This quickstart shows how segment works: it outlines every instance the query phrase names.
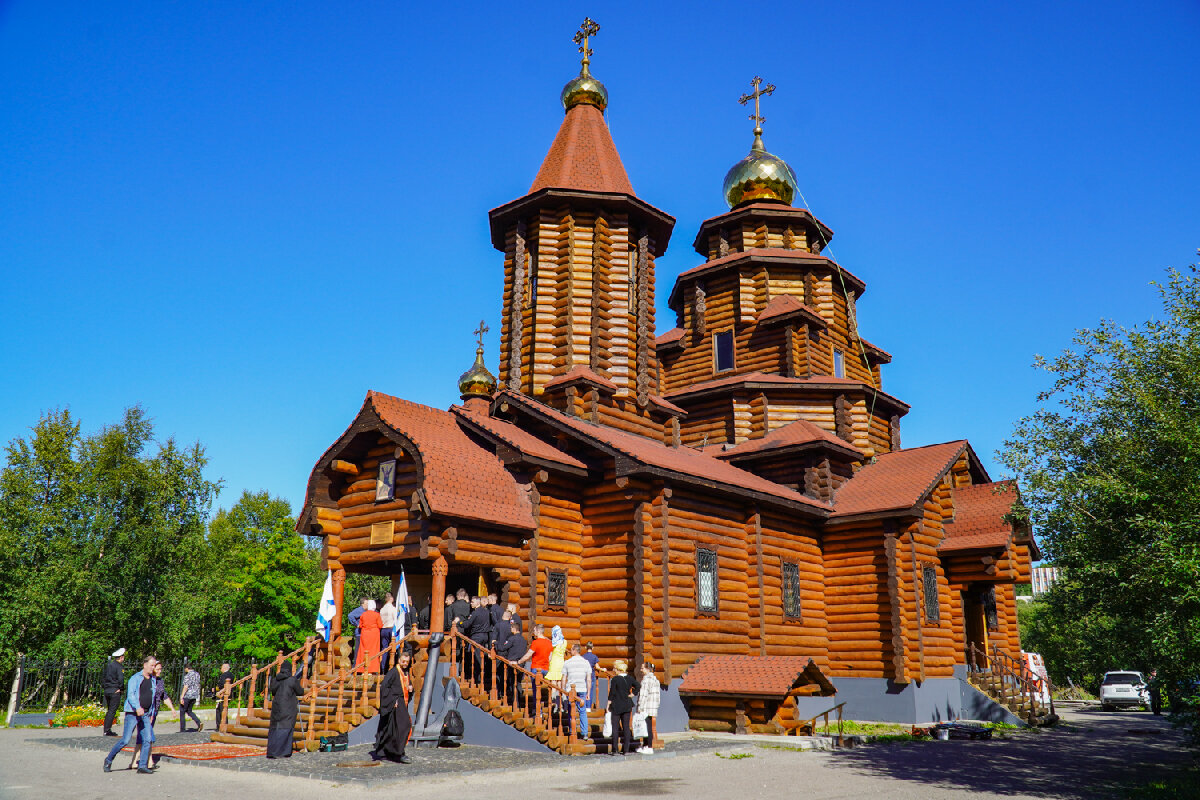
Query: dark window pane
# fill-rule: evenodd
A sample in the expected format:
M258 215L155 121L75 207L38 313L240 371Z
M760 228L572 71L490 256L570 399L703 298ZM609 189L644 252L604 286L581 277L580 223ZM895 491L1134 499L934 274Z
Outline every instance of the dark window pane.
M704 612L715 613L718 607L717 594L717 575L716 552L702 548L697 550L697 576L698 594L697 601L699 611Z
M998 630L998 618L994 586L985 591L983 595L983 603L986 622L989 631L994 631Z
M801 610L799 576L799 564L791 562L784 562L782 566L782 573L783 607L785 616L796 618L801 617Z
M923 593L926 622L937 623L940 619L940 615L938 599L936 569L932 566L923 566Z
M715 368L717 372L729 370L734 368L734 342L732 330L714 334L714 347L716 363Z
M840 378L845 378L845 371L844 354L841 350L834 349L834 376Z
M562 607L566 605L567 593L567 576L565 571L558 571L552 570L547 572L547 585L546 594L548 606L553 606Z

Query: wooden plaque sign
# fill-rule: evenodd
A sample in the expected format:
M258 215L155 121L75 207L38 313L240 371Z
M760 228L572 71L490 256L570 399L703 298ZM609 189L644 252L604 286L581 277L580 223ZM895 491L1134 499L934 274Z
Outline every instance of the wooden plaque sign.
M394 527L394 521L389 521L373 523L371 527L370 540L370 545L392 544Z

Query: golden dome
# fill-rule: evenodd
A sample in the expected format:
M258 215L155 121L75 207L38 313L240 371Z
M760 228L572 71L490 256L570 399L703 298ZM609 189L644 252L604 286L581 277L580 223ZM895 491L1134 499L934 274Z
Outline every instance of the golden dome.
M484 350L481 343L477 349L475 361L471 368L461 375L459 379L459 387L462 398L465 400L471 397L481 397L490 398L497 388L497 380L485 365L483 355Z
M561 94L561 100L565 111L579 104L587 104L595 106L604 111L608 102L608 94L604 85L590 74L587 60L582 63L580 74L565 85Z
M723 193L730 208L749 202L779 202L790 205L797 192L798 185L795 174L786 162L766 151L761 138L761 128L755 130L755 137L750 153L730 169L724 180Z

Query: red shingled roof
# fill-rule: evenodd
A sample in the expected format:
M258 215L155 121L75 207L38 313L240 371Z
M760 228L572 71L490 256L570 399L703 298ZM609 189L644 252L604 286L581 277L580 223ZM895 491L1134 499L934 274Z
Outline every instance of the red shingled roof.
M561 375L557 376L548 381L543 388L547 389L578 382L588 382L599 386L612 392L617 391L618 387L613 381L602 376L586 366L578 365Z
M455 414L372 391L368 393L365 404L372 406L382 421L414 444L418 452L424 478L422 487L431 511L436 514L525 529L536 528L529 497L495 455L472 441L461 427Z
M718 457L729 459L775 450L820 442L836 448L856 459L862 459L863 453L852 445L834 434L807 420L798 420L771 431L765 436L754 439L749 439L721 452Z
M676 327L664 333L655 339L656 347L663 347L677 343L681 341L685 333L684 329L680 327Z
M727 387L746 385L748 389L771 386L837 390L838 387L856 388L866 392L877 392L872 386L856 380L831 376L816 376L809 378L791 378L776 374L771 374L756 371L747 373L732 375L708 381L692 384L684 388L670 392L666 395L673 400L720 389ZM909 406L886 392L878 391L878 399L903 414L908 412Z
M879 455L874 462L863 467L847 482L840 487L834 497L835 512L831 519L878 512L907 510L917 505L936 484L969 445L964 439L946 443L896 451Z
M818 312L792 295L777 295L769 301L757 319L757 323L766 323L776 319L792 316L800 316L815 324L826 326L827 324Z
M771 263L804 262L827 265L834 270L840 270L849 288L855 290L860 298L865 293L866 283L825 255L815 254L805 250L778 248L752 248L742 251L735 251L682 272L676 279L668 299L668 306L678 311L681 286L684 281L746 261Z
M1012 525L1003 519L1019 496L1016 481L1008 480L992 483L977 484L953 489L952 494L955 516L953 521L945 525L945 538L939 547L940 552L948 552L986 548L1006 547L1013 533Z
M483 433L506 444L516 450L533 458L579 468L586 468L586 464L577 458L563 451L515 425L466 408L462 406L452 406L451 411L470 427L482 429Z
M555 188L634 195L634 192L613 141L602 112L593 105L579 104L568 110L558 132L530 189L530 193L546 188Z
M791 489L758 476L688 447L670 447L654 440L572 417L515 392L504 390L503 397L532 412L580 434L584 439L608 448L647 466L684 476L691 476L710 483L722 484L732 489L749 491L782 499L817 510L828 510L828 506Z
M809 657L798 656L708 655L702 657L686 671L678 690L682 694L725 694L743 696L783 697L799 685L816 683L822 686L821 694L832 695L836 690Z

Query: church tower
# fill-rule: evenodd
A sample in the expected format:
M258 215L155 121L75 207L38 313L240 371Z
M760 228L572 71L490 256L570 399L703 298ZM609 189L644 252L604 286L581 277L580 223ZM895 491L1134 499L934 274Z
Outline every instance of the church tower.
M579 75L566 84L561 95L565 117L527 195L489 212L493 245L504 254L504 285L499 387L532 396L564 411L600 422L622 420L620 427L659 438L679 411L660 399L655 344L654 262L666 249L675 219L636 197L604 119L609 92L590 72L589 40L600 28L588 18L574 38L583 56Z

